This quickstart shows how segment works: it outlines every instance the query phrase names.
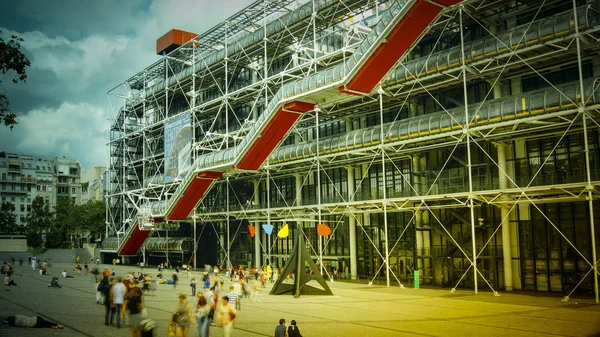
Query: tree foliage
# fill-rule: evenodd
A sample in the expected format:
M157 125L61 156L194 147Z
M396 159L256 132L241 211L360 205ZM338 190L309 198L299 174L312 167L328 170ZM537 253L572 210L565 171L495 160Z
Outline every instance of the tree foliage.
M26 232L29 246L34 248L38 248L42 246L42 234L45 234L46 238L44 248L71 248L72 244L71 237L79 238L88 236L94 238L98 237L105 230L105 204L101 201L91 201L86 204L80 205L75 205L71 198L58 198L55 212L50 211L48 206L41 197L36 197L32 204L32 209L27 218L28 227Z
M17 224L17 217L15 211L15 205L7 202L2 202L0 205L0 234L21 234L23 230L23 227Z
M99 237L101 233L105 232L105 226L106 210L104 202L100 201L90 201L86 204L77 206L82 210L81 214L83 218L81 222L83 231L89 231L92 237Z
M46 247L51 248L70 248L71 244L67 236L72 233L71 230L76 222L75 206L71 198L58 198L56 208L55 220L52 226L50 227L46 236Z
M99 236L105 230L105 207L103 201L89 201L88 203L80 205L75 205L71 199L59 199L56 210L56 224L55 224L52 237L58 246L59 238L63 236L64 240L61 245L63 246L71 244L68 240L71 236L76 237L90 237L94 238Z
M0 30L0 70L3 76L8 74L14 84L21 82L26 82L27 75L26 72L26 67L30 66L30 62L26 56L22 53L20 43L24 40L14 35L7 41L4 40ZM13 125L17 124L16 115L9 110L9 100L1 84L2 82L0 78L0 123L3 123L12 129Z
M26 232L28 247L38 248L43 246L42 234L48 232L48 230L54 226L54 213L50 210L49 205L45 203L43 197L38 196L33 200L31 209L26 218L27 225Z

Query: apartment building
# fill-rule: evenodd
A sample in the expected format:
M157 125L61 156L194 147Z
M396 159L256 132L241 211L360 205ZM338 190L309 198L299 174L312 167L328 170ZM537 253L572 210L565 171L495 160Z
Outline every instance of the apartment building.
M50 159L44 158L35 158L28 155L0 152L0 200L14 205L14 209L17 216L17 224L22 225L26 224L25 218L31 209L32 200L39 196L52 208L56 207L58 197L67 197L77 204L81 203L81 186L80 182L81 166L78 161L64 157L58 157Z

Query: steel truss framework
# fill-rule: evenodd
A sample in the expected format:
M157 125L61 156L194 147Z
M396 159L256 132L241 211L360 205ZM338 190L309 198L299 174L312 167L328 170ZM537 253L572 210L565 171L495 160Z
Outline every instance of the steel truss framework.
M379 262L373 269L372 282L383 272L387 285L403 283L397 257L403 252L415 269L421 269L430 280L442 279L457 262L466 264L452 280L451 289L466 283L478 292L481 281L497 295L499 284L489 281L491 273L503 278L503 289L523 288L525 250L521 227L533 218L542 219L558 240L588 268L568 292L566 299L586 280L593 279L593 290L598 303L598 261L595 248L599 167L597 156L598 123L600 62L596 61L600 31L598 11L584 3L540 0L525 4L493 1L469 1L443 14L416 49L383 78L375 92L341 96L324 92L317 102L318 108L307 114L258 172L228 172L199 204L190 221L216 233L224 261L231 265L233 243L244 239L246 223L312 227L317 223L329 223L334 233L324 240L310 234L306 240L323 271L324 259L350 259L350 275L356 278L358 261L368 259L356 250L358 235ZM109 92L109 99L119 98L109 142L111 179L107 216L107 234L122 234L133 218L149 212L148 203L164 200L177 191L178 183L164 185L163 122L190 111L194 133L193 158L232 147L243 137L281 85L344 62L350 57L389 3L382 1L332 1L326 7L314 2L259 1L139 73ZM546 215L544 204L562 205L581 202L587 203L586 232L591 238L585 250L557 219ZM582 153L578 175L548 182L544 174L564 148L575 153L568 140L581 137L577 151ZM285 257L292 247L288 239L273 239L263 234L256 237L255 265ZM527 153L527 142L552 137L554 143L533 161ZM330 252L338 231L345 231L348 250ZM537 78L539 90L521 94L521 82L528 78ZM577 72L566 81L551 77L563 69ZM247 35L264 30L259 43L246 44ZM402 213L402 224L389 231L388 220ZM209 64L210 54L226 51L223 59ZM226 55L232 45L240 46L235 54ZM306 5L311 6L310 13L300 14ZM297 21L286 20L289 13L296 15ZM179 78L188 69L193 76ZM489 252L502 249L501 257ZM532 172L523 174L523 164ZM584 76L588 65L592 76ZM503 266L489 267L500 260ZM278 21L280 30L270 28Z

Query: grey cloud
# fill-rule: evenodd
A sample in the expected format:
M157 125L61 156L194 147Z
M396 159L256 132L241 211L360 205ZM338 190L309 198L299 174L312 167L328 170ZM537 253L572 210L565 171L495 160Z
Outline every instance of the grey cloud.
M80 160L85 168L107 164L106 146L108 122L105 117L118 109L120 102L112 100L113 105L107 104L106 92L160 58L155 55L155 40L172 28L177 28L201 33L248 5L249 1L236 0L225 2L221 0L185 0L174 2L158 1L148 4L142 2L92 1L82 1L84 7L68 6L81 1L72 0L55 3L26 0L8 7L17 11L12 14L32 22L21 27L37 27L20 30L18 25L8 26L12 32L0 27L6 33L14 33L26 39L22 46L31 58L32 66L28 71L29 78L26 85L12 86L6 83L13 110L20 112L19 123L13 131L0 128L0 150L27 153L42 156L66 155ZM111 16L113 8L119 8L120 12ZM2 25L14 21L2 21L4 14L0 14Z
M92 0L72 0L50 1L26 0L15 1L1 0L0 4L13 12L4 11L0 15L0 22L10 22L15 17L20 17L28 23L23 28L42 31L50 36L63 36L73 39L78 39L101 32L109 34L134 30L135 23L132 17L145 15L145 11L147 7L147 1L141 0L104 0L100 1Z

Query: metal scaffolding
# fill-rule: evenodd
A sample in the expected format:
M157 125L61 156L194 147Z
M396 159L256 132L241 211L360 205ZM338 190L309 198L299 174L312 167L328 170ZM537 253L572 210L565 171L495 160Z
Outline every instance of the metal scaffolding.
M497 295L499 290L527 289L565 292L565 301L583 287L594 294L598 303L598 275L595 239L600 232L595 223L598 212L597 187L600 181L600 130L598 120L600 77L600 13L591 1L532 0L527 2L467 1L444 10L372 92L345 91L335 86L378 35L380 18L391 18L406 1L258 1L192 40L109 91L113 125L110 131L110 185L107 197L107 234L120 238L135 226L153 227L164 219L174 199L181 198L198 170L222 171L224 176L214 178L187 221L216 235L220 254L217 262L228 266L273 264L281 267L292 248L290 238L273 238L260 229L262 223L304 229L306 242L321 271L331 277L366 278L372 283L382 281L388 286L410 284L416 269L423 284L478 290L483 285ZM260 126L276 103L309 94L316 107L303 114L259 169L222 169L235 160L251 135L262 133ZM190 115L191 135L189 174L165 182L165 125ZM309 230L324 222L331 225L333 234L324 238ZM253 247L248 248L247 224L258 228ZM201 256L203 249L195 233L194 244Z

